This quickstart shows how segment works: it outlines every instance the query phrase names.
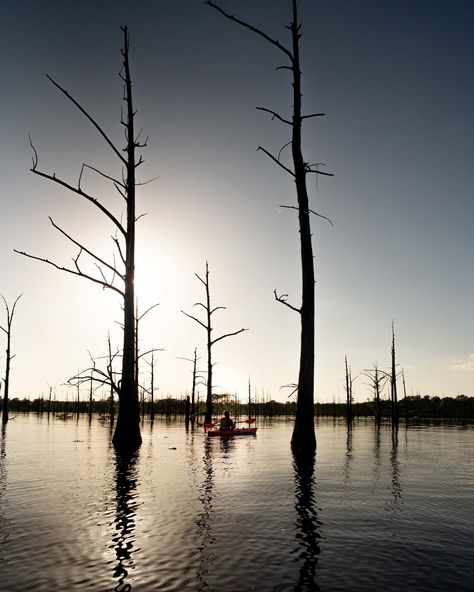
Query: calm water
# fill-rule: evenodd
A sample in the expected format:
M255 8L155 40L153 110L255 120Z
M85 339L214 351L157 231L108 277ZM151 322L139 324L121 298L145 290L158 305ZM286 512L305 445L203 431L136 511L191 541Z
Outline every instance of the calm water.
M377 430L371 421L357 422L349 433L344 422L318 421L318 451L314 465L297 465L290 452L291 422L282 419L260 424L257 437L207 440L201 431L186 431L182 422L159 420L143 426L143 444L137 456L129 461L118 459L111 448L109 426L95 418L92 422L17 416L2 434L0 456L0 590L6 591L211 591L385 591L461 591L474 589L474 426L444 423L401 426L395 435L387 425Z

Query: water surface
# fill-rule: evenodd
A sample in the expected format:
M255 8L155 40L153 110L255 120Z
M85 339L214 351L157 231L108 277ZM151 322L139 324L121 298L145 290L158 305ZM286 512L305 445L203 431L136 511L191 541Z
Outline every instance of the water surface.
M387 424L377 428L370 419L356 422L350 431L343 421L321 420L317 422L318 451L314 463L297 462L290 452L291 421L280 419L259 423L258 436L208 440L200 430L186 430L183 422L161 419L142 425L143 446L132 458L118 458L110 444L111 432L107 422L43 417L18 415L2 432L0 455L0 567L2 591L195 591L378 591L414 590L419 591L472 590L474 578L474 496L474 426L439 422L402 426L395 432Z

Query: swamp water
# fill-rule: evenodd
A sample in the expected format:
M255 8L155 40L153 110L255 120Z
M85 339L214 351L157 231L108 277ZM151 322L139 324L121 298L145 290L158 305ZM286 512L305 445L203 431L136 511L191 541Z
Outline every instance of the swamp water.
M269 591L455 591L474 590L474 425L447 423L402 424L396 433L386 424L377 429L371 420L356 421L350 431L343 421L317 420L318 449L314 465L296 463L289 448L293 422L280 419L259 423L258 436L208 440L199 429L186 431L183 422L160 419L142 426L143 444L137 456L128 461L118 460L110 443L110 427L97 418L76 420L17 415L2 432L0 454L0 591L89 592L207 591L214 592Z

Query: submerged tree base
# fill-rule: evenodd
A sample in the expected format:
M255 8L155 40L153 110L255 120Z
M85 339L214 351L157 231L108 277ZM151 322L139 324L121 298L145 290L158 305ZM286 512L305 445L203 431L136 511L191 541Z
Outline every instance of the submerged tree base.
M294 430L291 441L291 447L294 454L301 456L302 454L307 455L313 455L317 448L316 436L315 435L314 427L306 429L299 428Z

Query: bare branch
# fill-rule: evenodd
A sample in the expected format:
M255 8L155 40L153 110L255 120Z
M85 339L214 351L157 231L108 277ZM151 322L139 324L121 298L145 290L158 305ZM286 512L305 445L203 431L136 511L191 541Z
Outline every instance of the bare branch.
M284 170L291 175L291 176L296 177L295 173L290 169L285 166L275 157L268 151L264 148L260 146L259 146L257 150L261 150L262 151L278 165Z
M319 164L310 165L306 165L305 168L305 173L309 173L327 176L333 177L334 175L333 173L329 173L322 171L320 171L317 167L316 170L315 170L310 167L314 166L318 167L318 166L323 163L317 163Z
M138 355L140 356L137 357L141 358L151 353L157 352L166 351L165 348L153 348L149 350ZM153 364L156 365L156 362Z
M148 213L145 213L141 214L135 218L135 222L136 222L140 219L146 216L147 214L148 216Z
M325 116L325 113L312 113L314 114L310 114L301 116L301 118L302 120L310 118L317 117Z
M283 294L279 296L278 295L276 289L274 291L274 296L277 301L283 304L292 310L300 314L301 314L301 309L299 309L288 303L286 299L288 296L287 294Z
M188 317L192 319L199 324L205 329L207 330L207 326L198 319L195 317L189 314L182 310L180 311Z
M315 215L328 221L331 225L332 226L334 226L332 221L327 217L318 213L311 209L307 209L306 213L311 213ZM279 207L287 209L293 209L299 211L300 211L300 207L294 206L280 205Z
M227 307L223 306L218 306L216 307L210 311L211 316L215 311L216 311L220 309L225 310L227 310Z
M234 332L225 334L211 341L211 345L213 345L217 342L225 338L236 335L245 331L249 331L247 330L249 329L243 328L239 330Z
M290 141L283 145L278 154L277 160L280 161L280 157L282 152L287 146L291 145L292 141L290 139Z
M243 21L234 16L227 13L221 8L213 2L211 0L207 0L206 4L207 4L215 9L228 19L257 34L276 47L289 57L290 60L293 64L294 58L293 53L280 43L279 41L272 38L268 35L259 29L250 24Z
M269 109L262 107L256 107L257 110L260 110L271 114L272 116L272 120L275 119L275 118L284 123L291 126L292 122L282 117L277 113Z
M286 385L281 385L280 390L284 388L294 388L288 397L289 398L296 392L298 391L298 384L294 383Z
M103 265L111 270L112 272L123 280L125 280L125 276L119 272L116 268L99 257L80 243L73 238L55 223L49 215L49 219L54 228L55 228L62 234L78 247L85 252L94 259Z
M39 171L36 168L32 168L31 171L38 175L50 180L63 186L91 202L103 212L114 224L122 233L126 237L126 232L122 225L114 215L104 206L95 198L89 195L83 191L79 188L74 187L68 183L56 177L55 173L51 174L46 173Z
M122 186L124 190L126 187L123 183L112 177L104 173L98 169L86 163L83 163L83 167L86 167L102 176L107 179L111 181L116 185Z
M120 256L123 263L125 266L126 261L121 248L120 243L117 237L116 236L114 237L112 236L111 238L115 243Z
M47 77L53 85L57 87L83 114L89 120L102 136L114 152L125 165L127 165L127 161L122 155L105 133L99 125L75 99L70 95L68 91L61 87L53 78L46 74Z
M159 303L155 303L146 310L139 316L137 317L137 321L139 321L147 314L152 310L161 304Z
M59 270L88 279L93 282L103 286L105 288L111 289L119 294L124 298L124 292L115 286L103 281L93 277L80 271L76 271L71 269L60 266L53 262L45 258L40 257L32 255L28 253L14 249L14 252L29 258L44 262L54 267Z
M32 168L33 172L36 168L38 163L38 154L32 142L31 136L29 133L28 135L30 146L31 147L33 151L32 164Z
M206 283L196 272L195 275L197 278L198 279L206 286L208 285Z

